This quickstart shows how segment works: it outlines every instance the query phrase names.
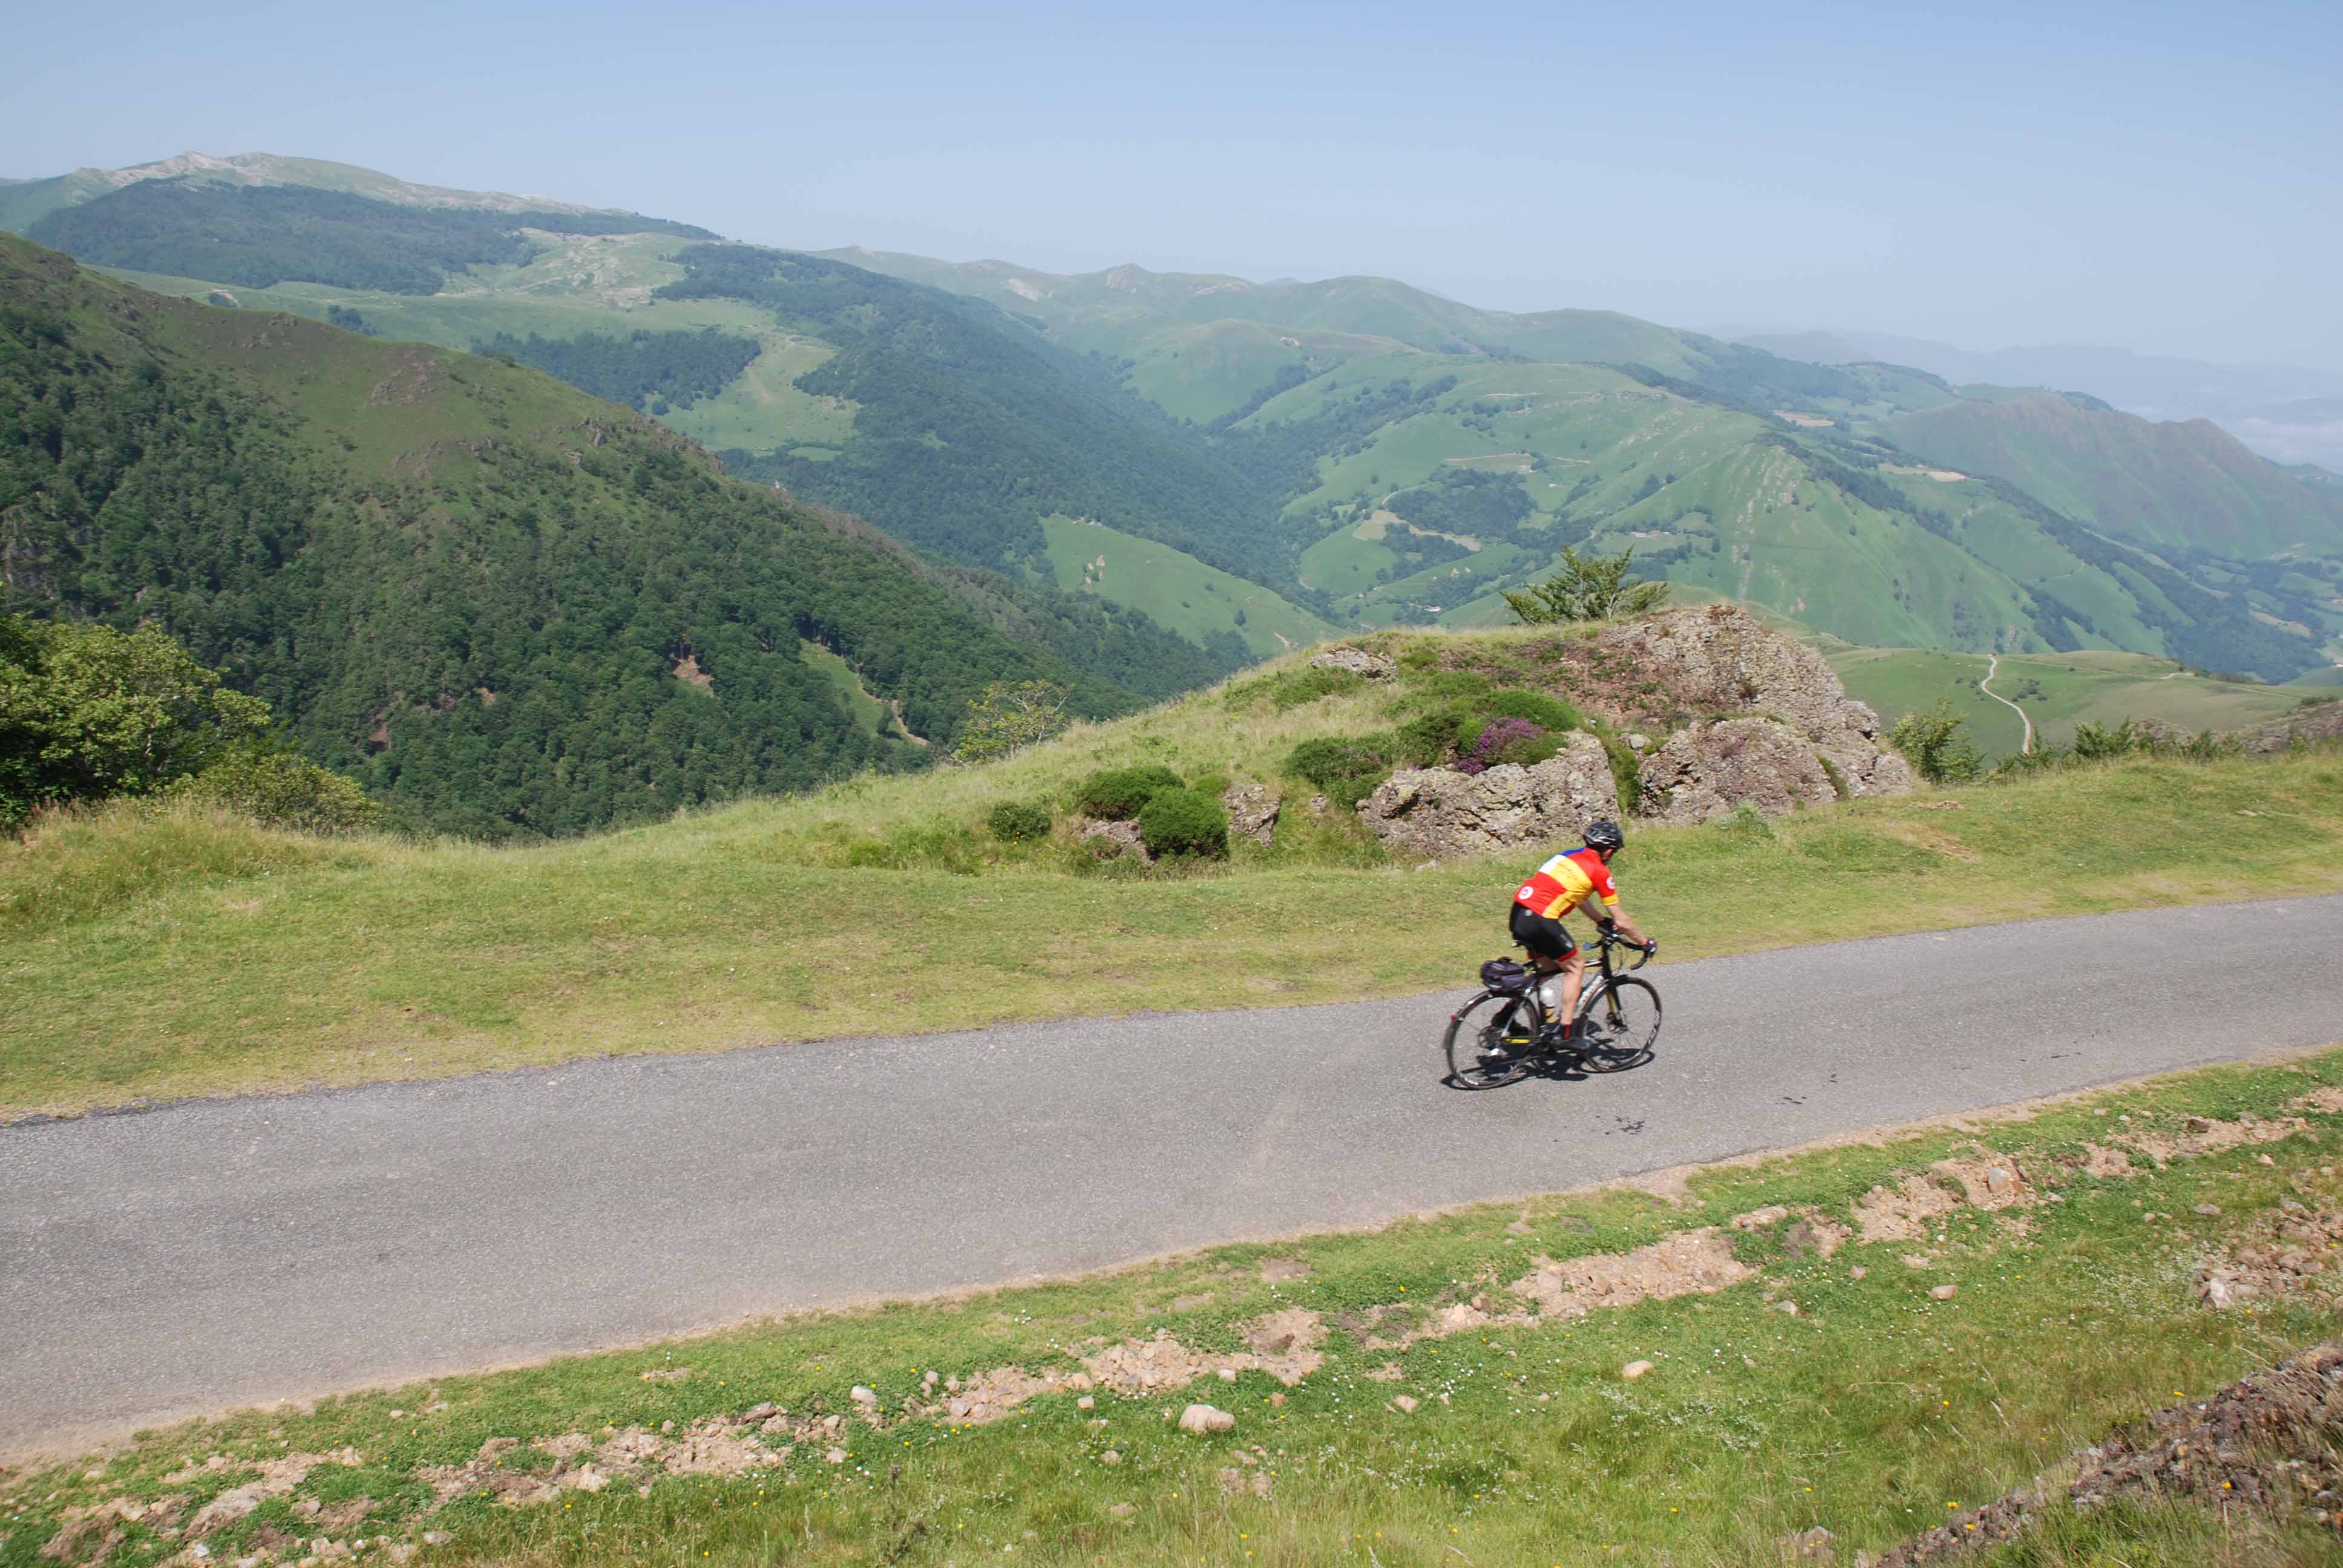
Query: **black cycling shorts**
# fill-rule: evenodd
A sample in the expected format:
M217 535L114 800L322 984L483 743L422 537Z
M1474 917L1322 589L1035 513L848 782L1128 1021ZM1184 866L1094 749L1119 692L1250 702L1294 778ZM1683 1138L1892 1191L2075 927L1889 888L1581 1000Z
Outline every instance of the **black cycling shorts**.
M1518 901L1511 905L1510 930L1513 939L1534 957L1563 960L1576 950L1576 944L1566 928L1559 921L1541 915Z

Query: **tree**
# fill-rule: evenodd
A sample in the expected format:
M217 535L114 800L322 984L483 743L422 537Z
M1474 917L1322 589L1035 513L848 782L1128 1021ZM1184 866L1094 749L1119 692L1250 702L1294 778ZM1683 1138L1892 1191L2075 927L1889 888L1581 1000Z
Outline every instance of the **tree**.
M40 803L147 792L197 771L227 749L256 740L270 728L270 709L265 701L224 688L219 674L202 667L172 639L146 628L126 635L97 624L30 623L0 617L0 815L15 819Z
M1887 744L1904 755L1926 780L1940 783L1964 782L1976 779L1982 769L1982 758L1976 745L1962 732L1966 720L1955 713L1950 699L1942 699L1930 709L1907 712L1888 730Z
M1561 568L1556 575L1522 593L1506 592L1503 596L1519 618L1529 624L1604 619L1656 609L1664 604L1672 586L1663 580L1649 580L1630 577L1628 569L1634 550L1632 546L1617 557L1605 557L1564 546Z
M958 763L971 764L1005 759L1062 731L1071 721L1067 709L1070 689L1049 680L992 681L969 704L969 715L950 759Z

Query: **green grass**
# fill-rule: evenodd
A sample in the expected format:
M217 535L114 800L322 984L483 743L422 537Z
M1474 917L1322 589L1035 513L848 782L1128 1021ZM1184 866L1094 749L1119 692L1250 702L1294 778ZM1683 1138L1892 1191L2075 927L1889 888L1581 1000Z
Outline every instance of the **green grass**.
M977 827L996 800L1070 797L1090 770L1141 763L1274 779L1274 762L1312 734L1364 734L1388 725L1387 698L1368 687L1272 713L1210 695L1071 735L999 766L856 779L803 798L748 802L646 828L520 850L379 839L327 842L132 809L49 819L0 850L0 960L13 1020L0 1049L0 1112L63 1111L160 1097L433 1075L601 1054L715 1049L904 1028L939 1030L1121 1010L1182 1010L1331 1000L1458 985L1503 942L1496 916L1520 867L1509 859L1404 870L1339 812L1313 824L1293 786L1275 847L1243 846L1219 869L1131 881L1091 872L1066 843L1006 851ZM1926 809L1936 799L1863 801L1781 819L1762 831L1638 827L1618 869L1629 908L1680 957L1753 950L1790 939L1777 914L1781 888L1798 888L1800 940L2343 887L2343 759L2328 753L2268 762L2136 762L1948 793L1958 811ZM2172 867L2168 845L2217 820L2225 830L2185 872Z
M1324 639L1332 628L1267 588L1224 572L1170 546L1093 523L1053 515L1041 520L1055 586L1142 611L1165 628L1198 642L1218 632L1235 631L1257 658L1270 658Z
M2023 1112L1692 1172L1682 1185L1624 1186L1462 1210L1369 1231L1218 1248L1078 1279L753 1324L725 1333L152 1431L96 1459L37 1464L0 1478L0 1566L34 1568L65 1511L108 1499L172 1503L126 1532L113 1562L146 1565L185 1544L157 1534L280 1453L352 1450L207 1540L215 1562L284 1535L413 1542L434 1531L423 1561L558 1566L1167 1562L1417 1568L1609 1562L1727 1566L1783 1561L1785 1536L1821 1525L1846 1561L1972 1512L2157 1407L2200 1397L2334 1332L2330 1313L2305 1300L2265 1297L2252 1312L2197 1307L2189 1284L2200 1261L2298 1196L2328 1211L2343 1201L2331 1161L2343 1120L2312 1111L2290 1136L2101 1178L2082 1171L2087 1147L2140 1133L2181 1134L2184 1117L2283 1119L2305 1091L2343 1083L2343 1051L2294 1062L2167 1078ZM1536 1259L1616 1255L1774 1205L1847 1223L1864 1193L1984 1147L2024 1172L2036 1201L1998 1214L1960 1205L1916 1240L1849 1242L1825 1259L1785 1219L1720 1231L1747 1277L1710 1292L1508 1322ZM1317 1313L1324 1362L1289 1387L1257 1370L1148 1394L1041 1392L985 1424L954 1419L923 1381L1012 1368L1062 1374L1103 1347L1167 1334L1202 1355L1239 1352L1244 1327L1272 1310ZM2332 1533L2185 1506L2155 1505L2049 1523L1994 1563L2316 1564L2343 1560ZM724 1474L664 1473L513 1508L488 1496L516 1474L556 1477L555 1439L598 1444L630 1428L668 1439L770 1402L799 1422L838 1413L840 1428ZM1366 1343L1472 1302L1488 1315L1395 1349ZM1169 1422L1192 1399L1232 1412L1235 1430L1214 1439L1180 1434ZM436 1499L430 1466L463 1466L492 1438L515 1445ZM853 1386L875 1392L878 1422L854 1415Z

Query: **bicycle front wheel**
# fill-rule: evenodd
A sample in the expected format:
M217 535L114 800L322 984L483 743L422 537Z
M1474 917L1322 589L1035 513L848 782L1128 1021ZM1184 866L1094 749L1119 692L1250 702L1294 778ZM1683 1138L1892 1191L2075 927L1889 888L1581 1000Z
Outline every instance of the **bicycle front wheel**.
M1580 1009L1577 1033L1582 1068L1590 1072L1612 1072L1639 1067L1653 1059L1654 1043L1662 1022L1661 1002L1654 987L1644 980L1619 976L1593 992Z
M1484 990L1451 1018L1443 1040L1451 1083L1459 1089L1476 1090L1501 1087L1519 1080L1528 1070L1538 1024L1535 1003L1527 998Z

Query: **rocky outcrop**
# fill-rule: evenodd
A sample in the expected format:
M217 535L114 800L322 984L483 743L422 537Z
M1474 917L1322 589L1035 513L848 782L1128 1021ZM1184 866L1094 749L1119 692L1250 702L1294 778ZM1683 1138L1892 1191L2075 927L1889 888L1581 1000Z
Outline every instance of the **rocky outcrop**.
M1404 769L1394 774L1360 805L1361 819L1398 856L1419 859L1451 859L1576 838L1589 819L1617 815L1617 792L1602 743L1590 734L1573 733L1556 757L1534 765L1500 764L1473 777L1449 769Z
M1812 741L1786 724L1769 718L1744 718L1695 725L1675 735L1643 761L1641 813L1671 823L1700 822L1747 803L1767 815L1784 815L1802 806L1820 806L1836 799L1836 791Z
M1916 783L1911 769L1899 755L1881 749L1882 722L1875 710L1850 697L1820 652L1768 629L1736 605L1718 604L1663 612L1620 624L1600 634L1599 646L1661 682L1682 707L1694 713L1719 716L1765 716L1805 740L1808 749L1830 759L1852 797L1908 793ZM1820 768L1795 767L1763 790L1769 797L1795 795L1806 776ZM1734 732L1701 745L1739 755L1758 742L1750 732ZM1654 756L1647 770L1684 738L1681 734ZM1789 762L1786 750L1768 740L1763 749Z
M1147 849L1137 823L1130 820L1098 820L1077 819L1075 828L1076 839L1100 859L1131 858L1151 865L1153 858Z
M1229 820L1229 829L1232 838L1242 837L1264 848L1271 846L1282 806L1282 797L1255 783L1232 785L1220 798Z
M1354 647L1337 647L1317 654L1310 661L1311 668L1327 668L1342 669L1373 680L1389 680L1396 675L1396 665L1393 658Z
M2332 743L2343 739L2343 701L2317 704L2298 711L2289 718L2238 732L2237 738L2247 752L2277 754L2297 747Z

